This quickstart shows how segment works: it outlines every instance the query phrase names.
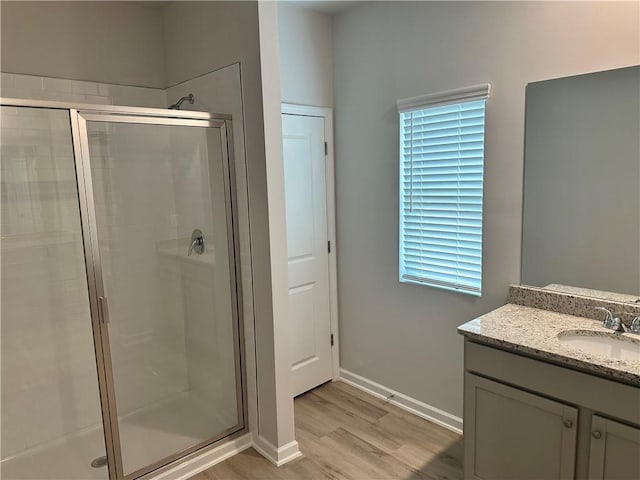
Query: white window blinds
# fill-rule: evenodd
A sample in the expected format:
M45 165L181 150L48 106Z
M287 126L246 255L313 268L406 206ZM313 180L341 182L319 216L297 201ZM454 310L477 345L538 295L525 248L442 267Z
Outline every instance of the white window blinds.
M444 93L398 101L400 124L400 281L434 286L477 295L481 295L482 261L482 219L485 101L489 94L489 84Z

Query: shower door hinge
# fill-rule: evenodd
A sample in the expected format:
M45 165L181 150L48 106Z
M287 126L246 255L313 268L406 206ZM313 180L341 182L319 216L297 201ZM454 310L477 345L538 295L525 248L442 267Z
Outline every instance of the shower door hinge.
M327 242L328 246L328 253L331 253L331 242L329 241Z
M328 154L328 143L326 142L324 142L324 148L325 156L329 155Z
M334 346L334 334L331 334L330 337L330 342L331 346Z

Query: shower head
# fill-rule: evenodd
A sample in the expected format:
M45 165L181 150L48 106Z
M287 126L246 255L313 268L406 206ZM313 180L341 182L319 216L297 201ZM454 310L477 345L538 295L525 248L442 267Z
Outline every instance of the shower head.
M189 95L182 97L174 104L168 107L170 109L174 109L179 110L181 106L181 105L185 100L192 104L194 103L195 99L194 100L194 96L191 92Z

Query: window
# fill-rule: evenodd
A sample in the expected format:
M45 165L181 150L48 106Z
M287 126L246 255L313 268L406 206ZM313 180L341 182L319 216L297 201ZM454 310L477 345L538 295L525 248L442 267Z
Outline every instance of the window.
M422 284L477 295L481 295L482 263L482 217L485 105L490 89L489 84L442 93L398 101L400 121L400 171L399 274L401 282Z

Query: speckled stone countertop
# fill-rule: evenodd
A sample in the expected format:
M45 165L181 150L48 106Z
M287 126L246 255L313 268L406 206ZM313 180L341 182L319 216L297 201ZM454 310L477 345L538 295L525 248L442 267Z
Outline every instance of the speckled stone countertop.
M640 386L640 360L616 360L590 354L562 343L558 337L561 332L571 330L580 330L591 335L611 335L612 331L602 327L600 322L586 318L514 304L508 304L458 327L458 332L471 340L535 357L588 372ZM626 334L618 334L623 341L635 342L640 341L640 335Z

